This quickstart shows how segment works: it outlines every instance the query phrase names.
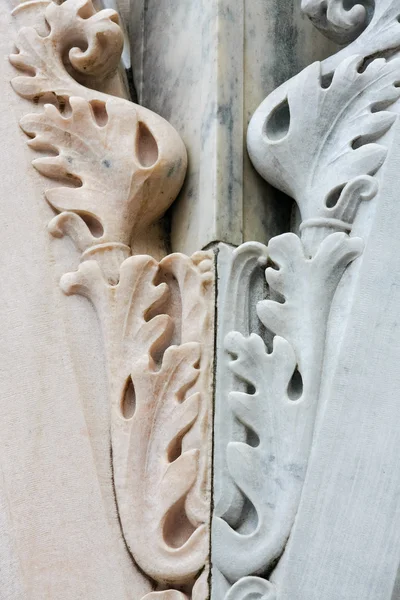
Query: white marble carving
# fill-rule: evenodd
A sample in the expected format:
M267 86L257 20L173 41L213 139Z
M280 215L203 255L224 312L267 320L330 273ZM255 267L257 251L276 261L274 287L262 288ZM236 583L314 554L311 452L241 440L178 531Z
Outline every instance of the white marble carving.
M385 31L395 26L392 2L381 3L374 13L369 5L349 8L334 0L330 2L304 2L304 7L313 19L319 18L321 30L328 28L333 38L348 41L369 25L357 40L357 48L364 47L361 55L352 55L348 48L324 63L315 63L272 93L261 105L252 118L248 132L248 146L251 159L261 175L296 201L300 212L299 234L286 233L271 240L265 253L271 263L265 272L269 298L258 303L257 313L265 328L274 335L272 345L264 335L231 332L225 338L225 348L232 358L230 367L237 381L229 395L229 404L234 420L244 426L247 436L236 433L229 423L216 422L223 432L227 467L235 494L242 497L235 520L227 514L214 512L212 531L212 552L215 577L212 597L240 600L255 597L264 600L314 597L311 584L296 592L287 567L285 550L295 522L310 459L317 415L329 393L327 365L339 357L331 343L342 343L343 323L338 332L333 325L340 310L347 317L346 305L352 297L356 278L343 277L348 266L362 254L371 222L371 211L375 210L384 165L389 151L398 109L400 62L397 58L364 58L377 40L374 36L385 18ZM333 595L328 580L325 587L319 585L320 598L365 597L360 595ZM361 47L363 35L371 44ZM219 453L225 451L222 444L216 448ZM231 497L228 485L225 500ZM222 457L215 457L217 467ZM360 269L360 258L354 268ZM222 478L222 472L213 475Z
M190 258L179 253L166 256L161 261L140 252L145 248L157 255L165 253L154 233L157 222L175 198L183 182L186 168L186 150L177 133L163 118L120 97L112 97L97 89L96 80L112 78L119 62L123 40L116 13L111 10L96 11L88 0L67 0L63 4L47 3L38 7L35 25L21 28L17 40L17 52L10 57L13 65L25 73L13 79L13 87L20 96L39 102L43 98L51 101L43 111L27 115L21 121L21 129L32 138L29 146L43 154L32 162L38 171L59 184L45 191L46 199L57 214L48 227L55 237L70 236L82 256L78 271L64 275L60 284L65 293L86 296L96 308L103 334L111 416L111 451L116 504L125 541L136 564L155 590L144 597L204 600L208 594L209 512L210 501L211 393L213 328L213 252L198 252ZM31 3L19 6L17 12L32 11ZM143 597L142 586L136 590L137 598ZM44 18L49 30L40 30Z

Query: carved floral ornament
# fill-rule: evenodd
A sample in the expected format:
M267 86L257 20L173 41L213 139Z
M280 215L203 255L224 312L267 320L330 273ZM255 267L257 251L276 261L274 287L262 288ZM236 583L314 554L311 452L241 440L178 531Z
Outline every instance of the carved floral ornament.
M166 255L161 261L135 252L176 197L184 179L187 161L185 148L177 132L163 118L123 98L110 96L96 89L115 76L124 42L115 10L95 11L90 0L67 0L61 3L28 1L17 6L13 14L21 24L34 22L34 26L21 26L16 39L17 52L9 57L13 65L23 73L11 81L16 93L37 103L47 101L43 109L22 118L21 127L30 138L29 146L42 154L32 162L39 172L57 183L45 191L46 199L57 214L48 226L54 237L70 236L81 253L79 270L62 276L61 287L66 294L79 294L89 298L96 310L102 328L109 384L113 473L117 507L124 539L138 568L147 576L154 590L145 596L146 600L205 599L208 594L209 507L210 503L209 456L213 322L213 252L198 252L190 258L181 254Z
M246 308L242 304L234 318L226 321L218 356L220 391L226 382L230 387L216 411L215 429L216 451L214 478L215 491L212 536L213 598L229 600L274 600L280 597L281 562L295 521L313 442L317 413L323 399L325 352L330 334L329 319L333 300L344 272L353 261L362 255L364 240L352 233L362 203L365 221L356 228L366 239L368 232L366 213L373 210L378 198L381 169L389 155L392 129L398 120L400 89L400 40L399 5L397 1L365 2L353 5L339 0L303 0L302 7L320 29L336 41L353 43L322 63L315 63L273 92L255 112L248 129L248 149L252 162L263 177L296 201L300 215L299 233L286 233L270 240L268 247L253 243L244 244L230 254L230 276L222 293L221 312L229 311L229 292L241 278L251 298L254 274L264 268L268 297L258 302L256 310L262 326L252 333ZM341 293L350 296L349 279L341 287Z
M213 511L211 541L209 534L211 498L211 386L213 362L214 253L170 254L159 260L136 251L177 196L186 171L186 150L176 131L161 117L120 97L97 91L116 74L124 42L115 11L95 11L89 0L66 0L61 4L33 0L19 4L13 13L21 25L11 63L22 73L11 82L19 95L45 107L22 118L21 125L33 150L41 153L32 163L41 174L57 182L44 193L56 215L48 226L53 237L71 236L82 256L78 271L63 275L60 288L67 294L81 294L93 302L102 328L109 384L113 472L117 506L123 535L135 564L148 577L153 590L142 600L206 600L209 596L209 555L211 546L212 596L216 600L274 600L279 597L279 566L292 531L306 475L322 393L331 306L339 285L348 293L344 272L362 254L364 239L351 233L361 210L371 210L378 198L381 167L388 158L392 130L398 118L400 87L400 30L398 0L352 4L339 0L303 0L302 8L321 30L336 41L352 43L324 62L311 65L271 94L258 108L248 128L248 150L254 166L265 179L296 200L300 215L299 230L274 237L267 246L249 242L234 250L222 246L220 256L229 268L218 289L217 374L215 399ZM251 297L255 273L265 272L266 292L253 311ZM365 239L369 231L358 228Z

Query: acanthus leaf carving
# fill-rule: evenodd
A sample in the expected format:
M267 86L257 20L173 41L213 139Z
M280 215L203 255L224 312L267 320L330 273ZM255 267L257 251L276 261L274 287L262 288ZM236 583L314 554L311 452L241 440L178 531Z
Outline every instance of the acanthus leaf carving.
M247 435L239 435L232 429L226 448L230 478L243 495L240 518L234 522L214 510L213 523L213 549L216 589L224 599L277 598L279 579L273 571L289 543L312 447L317 412L323 390L331 308L338 286L347 267L362 253L363 241L350 235L361 201L370 200L376 205L382 166L387 158L393 124L397 121L400 72L400 59L390 56L400 44L398 10L390 0L385 0L376 7L365 3L351 10L340 1L321 2L310 0L303 3L314 18L320 18L320 28L350 39L366 27L354 44L326 61L312 65L272 93L255 112L248 129L248 146L251 159L262 176L294 199L299 207L300 223L298 235L287 233L272 239L268 245L269 266L266 270L267 298L258 303L257 314L267 331L257 336L232 332L226 338L226 350L234 357L231 366L235 374L229 404L233 415L245 428ZM298 464L296 485L292 485L291 475L282 468L277 478L269 460L273 454L275 465ZM382 53L377 31L384 32L383 40L390 38L388 59L375 58L370 51ZM290 350L292 359L276 351L282 344ZM280 389L273 388L280 375L287 379ZM340 286L339 307L343 301L347 286ZM267 363L277 357L274 369L269 369ZM265 580L272 573L274 583Z
M290 423L297 423L299 407L288 399L287 392L290 380L296 367L296 359L292 347L282 338L275 338L273 352L269 355L261 338L253 333L248 339L237 333L232 333L226 337L226 349L234 358L230 366L237 377L251 387L252 392L231 392L229 402L234 415L255 436L254 446L243 442L230 442L227 448L228 468L235 483L254 508L243 517L238 530L233 530L224 519L214 518L213 526L214 561L226 578L233 582L249 574L263 573L273 560L278 557L287 536L287 527L283 526L282 517L288 517L285 504L291 497L290 486L299 486L304 470L299 453L301 445L295 441ZM276 443L273 450L269 445L272 437ZM290 468L294 477L287 478ZM303 431L299 431L298 436L302 439Z
M189 258L179 253L172 254L164 258L161 263L164 273L175 280L180 293L180 327L179 336L181 344L197 341L201 343L203 349L199 364L199 377L193 389L204 389L212 378L213 361L209 358L213 355L213 340L209 333L213 325L212 300L210 294L214 279L213 266L213 254L200 251ZM200 448L199 463L199 475L193 487L189 492L186 499L186 508L189 519L194 526L198 526L208 520L211 497L209 474L211 440L209 435L207 444L203 444L204 437L210 430L210 408L207 403L201 401L198 418L183 440L183 449L188 450L194 448Z
M299 205L303 229L309 225L326 227L336 230L349 231L360 201L374 196L377 188L372 178L383 164L388 150L379 140L393 125L397 115L387 109L399 99L400 93L398 85L400 61L396 59L389 62L383 59L377 59L360 72L363 60L362 56L353 56L344 60L335 71L328 87L322 85L321 65L317 62L307 68L285 86L272 93L257 110L251 121L248 132L248 143L250 155L258 171L277 187L294 198ZM299 152L299 148L305 148L305 152Z
M205 471L209 457L203 435L207 435L210 405L207 399L208 370L212 368L206 351L211 331L211 304L203 306L200 316L208 323L201 339L202 345L191 340L176 346L169 345L177 321L163 312L168 306L170 285L155 282L172 264L183 272L192 269L191 278L199 280L189 292L205 294L212 290L212 254L204 252L195 256L194 261L182 255L171 255L159 263L148 256L132 256L121 264L119 282L115 286L106 281L97 262L90 260L81 264L77 272L63 276L61 284L66 293L83 295L93 302L102 325L107 361L111 403L111 432L115 487L125 540L137 564L153 579L163 584L191 583L205 564L208 551L207 513L202 521L194 520L185 505L187 497L199 480L204 484L205 473L200 474L200 457ZM200 420L201 426L199 435L189 438L192 429ZM188 290L181 286L182 298ZM199 378L202 384L196 388ZM187 337L183 332L182 341Z
M228 442L232 440L242 441L246 439L245 429L234 416L229 405L229 392L234 383L234 375L229 368L229 361L225 348L225 337L232 329L249 336L251 312L251 300L257 293L253 286L254 280L266 265L268 254L266 246L256 242L248 242L234 249L226 245L220 244L218 256L219 275L218 300L219 324L217 342L217 367L215 420L214 451L214 515L223 518L234 528L240 520L243 508L244 498L230 476L225 451Z
M333 297L345 269L362 251L362 240L337 232L324 239L313 257L308 257L301 241L295 234L289 233L273 238L269 245L269 258L278 269L269 267L265 270L271 298L258 303L257 311L261 322L275 335L272 350L269 354L262 338L254 333L247 337L233 331L225 337L225 349L233 358L230 367L238 380L251 391L232 391L229 395L229 405L233 416L248 432L243 440L232 439L227 446L227 464L232 481L242 493L247 509L243 510L237 525L231 526L226 519L214 514L212 531L214 564L231 584L247 576L265 573L282 553L294 520L305 476L313 435L321 382L327 322Z
M213 252L198 252L192 258L173 254L160 261L146 255L133 255L138 237L142 241L177 196L186 171L186 150L178 134L165 120L146 109L96 90L96 80L108 78L117 67L122 47L122 36L115 11L95 11L88 0L67 0L59 5L51 2L44 10L44 24L21 28L17 40L18 52L9 59L24 74L14 79L13 86L20 95L38 102L43 96L55 104L45 105L44 111L22 118L21 127L31 138L30 146L43 154L33 162L40 174L56 180L59 185L44 192L49 203L57 213L48 226L54 238L69 235L82 255L78 271L62 276L60 286L67 295L78 294L89 299L97 312L102 329L109 386L113 482L123 535L133 558L156 589L145 598L204 600L208 593L210 428L213 327ZM14 11L20 17L28 9L27 5Z
M136 107L130 103L111 98L102 106L102 122L97 122L96 113L99 103L91 103L81 97L70 97L71 115L64 117L54 105L46 105L43 113L28 115L21 120L21 127L32 139L29 143L32 148L41 151L57 151L57 156L36 158L33 162L35 168L44 175L63 182L70 182L74 185L51 188L45 192L47 200L59 212L68 211L62 218L57 219L57 232L66 230L73 235L76 228L70 226L71 212L90 219L96 230L94 235L83 226L77 231L78 244L83 251L95 246L101 249L103 244L115 243L130 247L132 238L141 233L161 216L169 206L181 187L185 170L185 150L179 137L167 122L149 113L145 124L141 122ZM148 138L147 151L142 151L140 147L144 127Z
M123 47L123 35L118 23L118 14L109 8L96 13L91 0L70 0L59 4L50 2L45 11L45 18L50 30L48 35L41 36L34 27L21 27L16 42L18 53L10 55L10 61L14 66L27 74L16 77L12 82L15 91L24 97L36 100L47 93L51 93L62 99L69 98L72 94L90 98L94 92L76 82L66 69L66 54L70 64L75 71L86 76L104 77L114 72L118 65ZM25 4L21 4L16 10L23 10Z
M127 543L138 565L155 580L163 583L178 584L190 582L202 568L206 560L208 548L206 525L204 523L196 528L188 520L184 505L187 494L196 482L199 464L199 449L182 450L182 440L198 417L201 395L187 392L194 384L199 374L197 366L200 357L199 344L188 343L180 346L171 346L166 350L159 371L149 368L148 357L135 361L131 371L131 378L135 394L135 409L132 419L114 420L116 441L113 447L115 462L114 476L117 495L120 499L119 506Z
M278 299L267 299L259 302L257 308L258 316L266 328L288 341L296 352L298 368L302 378L303 390L306 395L315 398L319 389L318 377L322 368L321 360L324 352L325 332L330 309L334 294L346 268L354 259L361 255L363 244L361 238L351 237L343 233L338 232L331 234L322 241L313 257L309 257L299 237L292 233L283 234L272 239L269 244L269 257L275 267L267 267L265 274L270 292L274 292Z

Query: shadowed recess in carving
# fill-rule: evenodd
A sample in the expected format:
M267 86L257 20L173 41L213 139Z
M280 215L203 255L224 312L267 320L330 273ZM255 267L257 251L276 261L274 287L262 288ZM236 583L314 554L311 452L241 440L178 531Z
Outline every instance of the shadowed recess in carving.
M320 80L320 84L323 89L328 89L331 85L333 80L334 74L333 70L332 72L324 74L321 74Z
M121 408L124 419L130 419L134 416L136 408L136 395L134 386L131 377L129 377L126 384L124 392L122 398Z
M337 204L345 187L344 183L343 185L338 186L331 191L326 198L325 203L327 208L334 208Z
M276 141L284 139L288 133L290 125L290 107L287 98L273 110L265 124L265 135L272 141Z
M296 401L300 399L303 393L303 380L300 372L297 366L290 380L287 391L289 399L293 401Z
M143 122L138 122L138 131L136 144L137 154L140 164L144 167L149 167L154 165L158 159L158 146L156 140L152 134L149 129Z
M163 528L163 534L165 542L170 548L181 548L189 539L195 531L195 527L190 522L186 514L185 505L186 497L182 497L170 508L165 517Z
M101 238L104 233L104 229L99 219L90 213L86 213L82 211L76 211L76 212L84 222L87 226L90 232L94 238Z
M93 100L89 103L92 111L93 117L95 121L99 127L103 127L107 125L108 121L108 115L105 102L97 100Z

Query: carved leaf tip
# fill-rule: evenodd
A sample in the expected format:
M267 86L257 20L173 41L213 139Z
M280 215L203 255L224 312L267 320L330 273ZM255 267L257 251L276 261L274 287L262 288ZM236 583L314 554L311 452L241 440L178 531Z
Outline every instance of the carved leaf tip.
M127 542L137 563L153 578L160 582L183 583L191 581L205 564L207 553L207 540L208 536L206 524L195 527L191 524L185 509L185 500L198 475L199 461L199 449L183 449L182 440L198 418L201 395L190 393L199 375L200 347L198 343L190 342L177 346L171 346L165 351L159 370L149 367L149 363L144 357L132 365L131 376L136 395L136 410L132 420L123 424L129 439L135 440L136 454L129 454L129 442L125 443L122 438L115 445L115 472L117 493ZM119 470L129 460L131 476Z
M343 44L353 41L367 25L367 20L370 10L367 11L366 7L371 8L374 4L368 0L366 0L362 3L356 3L350 8L344 6L344 0L302 0L301 5L302 11L309 17L316 27L322 31L327 37L338 43Z
M229 365L235 375L252 389L247 392L231 392L229 401L235 415L252 434L253 442L229 442L227 449L228 466L232 479L255 510L243 515L238 530L231 527L222 519L214 518L213 525L214 560L216 565L231 582L251 574L263 572L280 553L288 534L288 515L293 513L305 471L300 441L303 433L297 426L298 413L302 411L301 404L292 403L288 397L288 386L296 365L295 353L287 340L275 337L272 353L268 353L262 339L254 333L247 338L238 333L233 333L226 337L226 348L234 358ZM289 469L296 470L296 477L286 480L285 475Z
M53 221L52 230L57 236L65 228L72 233L80 249L85 250L90 246L111 243L130 245L132 231L139 231L157 220L171 204L180 188L185 171L185 151L181 142L174 145L178 138L172 134L173 130L166 122L159 124L151 117L145 127L135 105L110 98L104 103L93 103L79 97L70 97L71 114L65 117L54 105L46 105L43 113L27 115L21 121L21 129L31 137L30 146L35 150L57 152L56 156L40 157L33 161L35 168L42 174L67 185L48 189L46 195L49 202L57 211L73 212L81 217L88 217L93 230L88 233L85 227L77 227L76 219L72 224L70 216ZM166 130L166 134L171 133L171 147L167 148L162 136L159 148L151 164L142 164L139 146L144 126L148 136L154 126L154 141L158 136L158 131ZM175 169L174 178L166 177L172 163ZM160 179L164 184L160 189Z
M60 4L50 1L43 15L51 31L46 35L40 35L34 27L21 27L16 42L18 53L10 55L10 62L18 69L27 73L13 79L12 84L16 92L25 98L36 99L49 92L61 97L68 97L74 88L79 95L87 96L86 89L74 80L65 67L65 56L68 55L68 61L73 73L96 78L104 78L110 75L117 69L122 51L124 42L122 30L119 26L117 13L109 8L96 13L91 0L67 0Z
M365 194L365 189L384 162L387 154L387 143L384 137L398 116L390 108L400 98L400 89L398 85L400 70L400 59L375 59L364 68L364 56L354 55L344 59L334 71L332 79L324 86L320 63L314 63L268 97L255 113L249 126L248 141L249 152L256 167L265 178L294 198L299 206L303 222L311 221L311 225L323 225L340 230L350 230L360 201L372 194Z
M276 589L274 585L268 581L259 577L249 576L242 579L234 584L225 596L225 600L276 600L277 596L276 593Z
M341 232L335 232L324 238L313 257L307 255L306 250L299 237L292 233L287 233L272 239L269 245L270 259L278 269L270 267L266 269L265 276L271 290L278 294L278 299L269 299L260 301L257 306L257 313L264 326L275 334L284 337L295 349L298 362L301 370L305 369L311 373L317 370L310 357L316 343L310 336L310 332L317 330L318 339L323 343L326 324L332 300L339 282L347 266L360 255L363 249L363 241L359 238L350 236Z

